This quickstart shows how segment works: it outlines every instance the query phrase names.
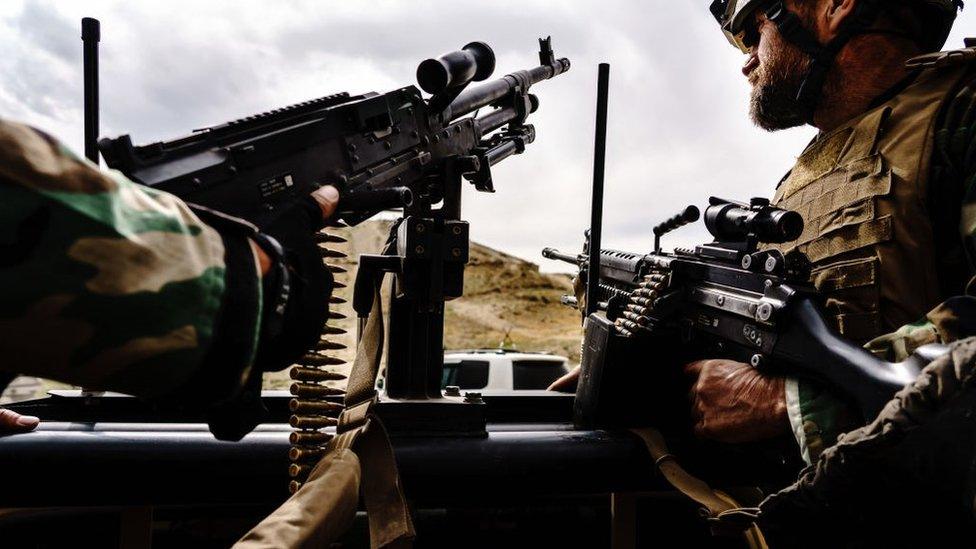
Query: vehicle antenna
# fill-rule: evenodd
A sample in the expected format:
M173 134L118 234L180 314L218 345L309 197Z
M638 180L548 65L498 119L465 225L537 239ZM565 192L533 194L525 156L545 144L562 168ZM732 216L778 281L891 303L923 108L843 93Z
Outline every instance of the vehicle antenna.
M84 94L84 141L85 155L89 160L97 165L99 164L99 153L97 144L99 129L99 99L98 44L100 40L100 23L97 19L86 17L81 20L82 27Z
M586 316L597 311L599 301L598 294L600 274L600 262L604 183L608 103L609 73L610 67L608 63L600 63L598 69L597 104L595 137L594 168L591 213L591 222L588 249L589 255L586 297Z

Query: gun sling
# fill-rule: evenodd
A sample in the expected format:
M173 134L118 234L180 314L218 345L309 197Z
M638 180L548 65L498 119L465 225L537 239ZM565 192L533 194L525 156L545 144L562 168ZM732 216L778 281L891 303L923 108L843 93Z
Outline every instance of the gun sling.
M643 441L657 469L668 483L683 495L702 506L710 518L718 521L710 521L714 533L724 533L722 515L726 513L740 508L739 504L728 495L711 487L704 481L687 472L669 451L666 442L660 432L651 427L629 429ZM755 549L766 549L766 542L757 525L753 524L747 528L742 528L741 533L748 547Z
M339 539L352 523L361 496L367 510L372 549L411 547L415 532L400 481L394 455L386 430L371 410L376 397L374 388L383 349L384 332L379 280L374 286L374 298L347 386L346 408L339 417L338 434L327 446L325 455L315 467L302 487L277 509L235 544L236 549L326 547Z

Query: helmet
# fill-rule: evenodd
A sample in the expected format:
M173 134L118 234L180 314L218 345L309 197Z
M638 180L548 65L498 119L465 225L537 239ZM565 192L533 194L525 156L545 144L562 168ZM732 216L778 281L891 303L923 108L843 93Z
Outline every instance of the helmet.
M744 51L749 50L743 39L747 28L746 24L758 9L765 9L780 2L769 0L712 0L710 11L719 23L730 42ZM963 6L963 0L901 0L901 3L916 3L929 12L925 41L921 44L927 52L938 51L944 46L958 12Z
M894 2L905 4L913 3L928 11L919 20L923 23L925 35L920 45L928 52L938 51L944 45L958 12L963 6L963 0L859 0L849 18L841 25L837 35L825 44L820 42L816 35L804 27L802 19L786 7L784 0L712 0L710 10L731 43L747 54L756 39L754 25L749 24L757 10L763 10L767 19L776 26L783 38L811 57L810 67L799 88L796 100L807 120L812 121L813 115L821 99L823 87L830 69L837 55L848 41L855 36L869 31L880 13Z

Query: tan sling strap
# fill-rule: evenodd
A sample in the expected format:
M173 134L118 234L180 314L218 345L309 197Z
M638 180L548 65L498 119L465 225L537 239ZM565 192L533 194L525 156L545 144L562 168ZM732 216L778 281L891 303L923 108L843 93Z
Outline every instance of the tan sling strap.
M339 417L338 435L327 446L325 455L312 471L304 484L283 504L234 545L239 549L306 548L326 547L339 539L352 523L361 493L368 515L371 545L373 549L411 547L415 532L401 484L391 444L382 423L371 411L375 398L374 388L384 341L383 319L379 280L375 285L373 303L357 349L357 354L349 379L346 397L346 408Z
M656 467L672 487L685 496L702 506L710 518L709 522L713 532L717 534L727 534L729 529L724 528L728 521L724 520L723 516L733 517L740 507L729 495L711 488L707 483L687 472L670 452L664 439L660 432L652 427L631 429L644 443ZM757 525L753 523L746 527L732 528L732 533L740 533L749 547L755 549L767 549L765 540Z

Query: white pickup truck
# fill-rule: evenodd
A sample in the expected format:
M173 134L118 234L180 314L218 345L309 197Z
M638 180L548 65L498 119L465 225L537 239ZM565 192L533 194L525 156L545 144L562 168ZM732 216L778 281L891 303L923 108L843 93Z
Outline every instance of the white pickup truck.
M486 392L495 391L544 390L555 380L570 370L568 358L545 353L530 353L498 349L445 351L442 389L453 385L463 391L468 390Z

